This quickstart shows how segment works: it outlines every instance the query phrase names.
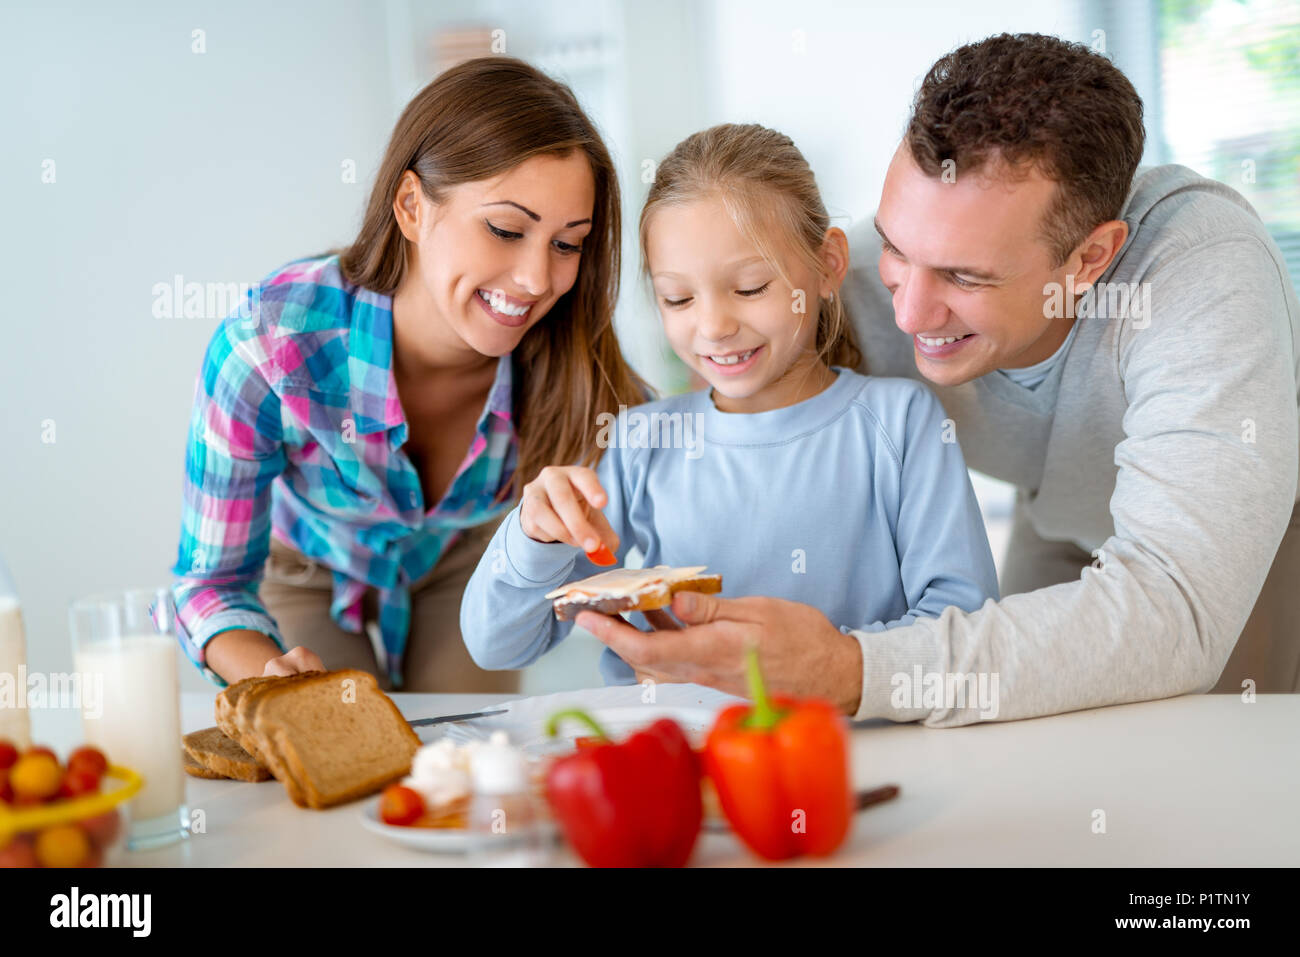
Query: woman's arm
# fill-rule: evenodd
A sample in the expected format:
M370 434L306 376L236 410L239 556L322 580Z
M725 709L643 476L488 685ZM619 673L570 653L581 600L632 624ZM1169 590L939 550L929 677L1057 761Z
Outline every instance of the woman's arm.
M286 653L276 624L258 598L257 586L269 547L271 483L285 466L278 398L263 375L261 330L240 320L238 312L222 322L211 339L197 383L187 445L181 530L172 589L177 612L177 636L190 659L217 685L262 671L269 659ZM207 647L215 637L223 637L221 647L228 650L216 668L207 659ZM255 645L247 634L259 634ZM236 631L245 637L226 637Z
M305 647L296 647L286 654L273 640L263 633L247 629L231 629L213 636L205 647L207 665L231 684L248 677L268 675L283 675L316 670L325 670L321 658Z

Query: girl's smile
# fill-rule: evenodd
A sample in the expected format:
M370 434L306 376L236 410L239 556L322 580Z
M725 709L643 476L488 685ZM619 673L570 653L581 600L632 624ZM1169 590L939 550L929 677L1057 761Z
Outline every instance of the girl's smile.
M729 376L739 376L753 369L763 347L758 346L742 352L719 353L703 356L706 361L715 367L715 371L719 374Z

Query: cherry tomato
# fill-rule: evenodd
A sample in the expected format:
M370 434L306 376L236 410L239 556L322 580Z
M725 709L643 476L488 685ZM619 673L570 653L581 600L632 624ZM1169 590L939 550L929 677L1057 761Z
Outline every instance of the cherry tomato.
M100 815L83 819L78 822L87 833L91 841L97 848L102 849L112 844L120 832L121 818L116 808Z
M81 867L90 856L92 850L88 836L79 826L69 824L51 826L40 832L36 839L35 850L38 861L45 867Z
M424 801L420 795L412 789L399 785L391 785L382 793L380 805L380 816L384 822L391 825L408 826L421 817L425 811Z
M28 752L21 757L9 771L9 782L15 797L20 802L27 800L34 800L38 801L53 797L57 794L61 785L63 776L56 759L45 753L36 753Z
M0 739L0 770L7 769L13 765L18 759L19 753L17 749L13 743L5 739Z
M56 753L50 748L43 746L31 746L23 754L25 755L44 754L55 760L56 764L58 763L58 758Z
M610 566L616 564L617 560L615 555L611 552L607 546L602 543L595 550L586 553L588 559L594 564L601 566Z
M67 798L96 793L99 789L100 776L82 767L80 768L72 768L65 774L58 793L60 798Z
M32 842L26 835L20 835L13 838L7 845L0 849L0 868L16 867L35 868L39 863Z
M13 795L12 788L9 782L9 770L6 768L0 770L0 802L9 803L13 802Z
M107 769L108 763L107 759L99 749L87 746L83 746L73 751L68 760L67 765L69 772L75 769L82 769L94 774L97 781L103 776Z

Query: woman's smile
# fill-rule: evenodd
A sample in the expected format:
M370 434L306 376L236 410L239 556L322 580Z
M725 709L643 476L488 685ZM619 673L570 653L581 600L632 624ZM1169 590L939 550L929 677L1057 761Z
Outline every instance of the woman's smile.
M511 327L520 327L528 322L535 301L530 302L512 298L497 290L477 289L474 297L484 311L500 324Z

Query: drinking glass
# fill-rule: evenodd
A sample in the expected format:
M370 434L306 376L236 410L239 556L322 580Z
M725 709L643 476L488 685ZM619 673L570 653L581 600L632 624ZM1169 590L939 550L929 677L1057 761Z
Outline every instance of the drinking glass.
M112 763L128 766L144 778L144 787L129 804L128 850L139 850L173 843L188 837L182 750L174 604L168 589L157 588L98 594L74 601L70 613L75 666L80 678L83 731L86 743L100 749Z

